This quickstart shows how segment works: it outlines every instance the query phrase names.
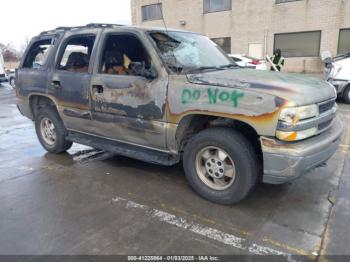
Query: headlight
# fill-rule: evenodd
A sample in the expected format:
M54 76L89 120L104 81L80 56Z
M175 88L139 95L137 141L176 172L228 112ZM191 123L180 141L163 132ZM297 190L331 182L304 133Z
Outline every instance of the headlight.
M291 124L295 124L300 120L302 120L310 118L317 116L319 112L318 110L318 106L316 105L308 105L310 106L294 107L286 108L282 109L281 113L280 114L279 120Z
M305 139L312 136L316 134L318 130L315 126L314 128L312 128L300 131L293 131L289 132L283 131L277 131L276 133L276 137L281 140L288 141L296 141Z
M276 137L281 140L288 141L295 141L304 139L312 136L316 134L318 130L316 126L308 129L302 130L290 131L297 125L300 120L304 120L315 117L319 115L319 111L318 106L314 104L314 105L305 106L299 107L291 107L282 109L279 118L279 128L282 130L277 130Z

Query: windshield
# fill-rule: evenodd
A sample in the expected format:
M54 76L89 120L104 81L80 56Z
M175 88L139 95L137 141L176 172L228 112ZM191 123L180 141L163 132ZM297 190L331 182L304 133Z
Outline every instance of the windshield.
M236 66L233 61L218 45L211 41L208 37L192 33L182 32L153 32L149 34L155 42L161 54L163 60L173 72L182 73L189 73L198 70L207 70L211 69L218 70L228 66Z

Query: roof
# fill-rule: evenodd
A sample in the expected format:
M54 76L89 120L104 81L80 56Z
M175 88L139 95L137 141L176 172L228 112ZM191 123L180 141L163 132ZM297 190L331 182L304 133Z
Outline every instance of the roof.
M63 32L77 29L98 28L121 28L119 27L128 28L132 29L131 28L140 30L145 31L169 31L186 32L190 32L183 30L170 28L160 27L152 27L136 26L126 25L116 24L96 23L91 23L83 26L63 27L58 27L52 30L44 31L39 34L40 36L43 35L54 34L59 32Z

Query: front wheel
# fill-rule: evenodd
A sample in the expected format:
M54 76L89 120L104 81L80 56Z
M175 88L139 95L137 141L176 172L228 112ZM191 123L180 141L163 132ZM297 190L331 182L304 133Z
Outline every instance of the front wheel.
M46 106L39 109L36 115L35 122L36 133L41 144L48 152L57 154L62 153L69 149L72 145L72 142L70 142L65 139L66 135L66 130L58 114L54 108L50 106Z
M186 177L194 190L203 197L213 202L224 204L233 204L238 202L244 198L250 193L257 183L260 171L260 165L255 151L251 143L241 134L233 130L226 128L212 128L201 132L190 140L185 149L183 161Z

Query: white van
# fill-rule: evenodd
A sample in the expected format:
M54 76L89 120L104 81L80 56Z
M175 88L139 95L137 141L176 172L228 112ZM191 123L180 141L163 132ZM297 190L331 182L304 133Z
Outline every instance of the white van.
M349 53L335 57L332 59L328 59L324 60L325 64L325 72L326 80L334 86L338 94L338 97L343 97L346 103L350 104L350 53Z
M3 82L7 82L7 80L4 68L4 60L2 55L2 51L0 48L0 85Z

